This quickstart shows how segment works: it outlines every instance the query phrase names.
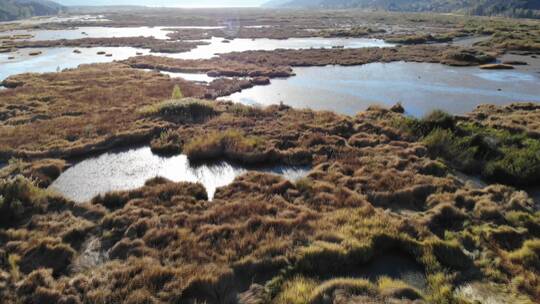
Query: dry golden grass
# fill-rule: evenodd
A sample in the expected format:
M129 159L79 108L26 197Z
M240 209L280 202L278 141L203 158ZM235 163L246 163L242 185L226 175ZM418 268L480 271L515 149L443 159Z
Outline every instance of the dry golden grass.
M518 103L505 106L483 105L480 106L467 116L473 121L488 127L504 129L513 132L524 132L530 136L536 138L540 138L540 106L532 103Z
M3 91L0 106L7 116L0 126L0 148L7 154L20 151L39 152L85 149L85 147L105 142L109 139L122 134L127 136L132 135L134 140L141 134L146 135L151 133L156 123L141 121L136 111L140 107L167 98L175 83L168 78L160 77L156 74L132 70L122 65L110 64L108 65L91 65L55 74L36 75L32 74L19 75L9 80L23 83L14 89ZM197 88L185 87L186 94L197 94Z
M0 188L5 210L19 215L0 232L0 253L8 258L0 273L7 283L0 290L10 304L18 298L30 303L35 301L105 303L227 302L237 298L265 299L278 303L317 303L322 299L346 299L377 303L405 297L411 299L421 298L430 303L448 303L457 300L452 290L459 282L483 278L507 284L513 293L524 293L535 300L538 294L532 269L537 261L534 239L539 227L531 199L524 193L505 186L491 186L484 189L473 189L454 178L445 167L428 158L426 149L405 131L393 126L397 113L373 108L354 117L304 110L294 110L282 105L263 109L250 109L228 103L215 103L216 116L202 122L170 123L166 136L169 143L189 138L198 144L183 149L190 151L196 147L209 152L214 144L227 145L235 151L248 152L264 142L263 147L287 155L290 162L302 151L314 168L306 178L293 182L275 175L251 172L241 176L228 186L218 189L212 202L208 202L204 188L190 183L175 183L159 178L148 181L144 187L132 191L109 193L86 204L76 205L33 186L22 180L9 180ZM425 274L426 287L419 290L384 272L370 281L353 270L361 270L386 254L402 254ZM517 239L509 248L508 237Z
M291 66L320 66L332 64L347 65L358 65L376 62L409 61L420 62L434 62L451 65L466 66L483 64L492 62L495 58L479 50L464 49L452 46L444 46L420 45L418 46L405 46L397 48L370 48L348 49L318 49L296 50L284 49L272 51L250 51L224 54L211 59L186 60L154 56L141 56L129 58L123 62L133 67L162 70L174 72L201 72L208 73L213 76L250 77L262 76L275 77L288 77L293 75Z
M428 303L462 303L453 290L459 284L480 279L506 286L508 293L520 294L538 303L538 251L539 215L527 194L499 184L477 190L457 179L444 164L427 156L427 150L402 123L402 114L374 107L353 117L274 106L265 109L220 102L202 105L204 119L171 119L180 112L191 118L194 110L182 103L160 104L178 84L184 96L210 99L254 85L257 81L230 79L217 80L205 87L149 72L136 71L128 66L178 71L198 71L227 76L291 76L291 65L358 64L404 60L473 66L493 59L488 52L510 49L535 49L534 41L527 42L525 32L534 30L533 22L516 23L496 18L472 20L462 16L434 16L350 12L289 12L270 17L266 11L233 11L218 14L205 11L197 22L215 24L236 17L241 24L252 24L254 19L273 20L279 29L240 29L237 37L310 36L307 29L318 28L321 19L332 25L366 20L387 23L399 29L395 36L431 35L437 39L491 32L515 32L520 34L504 46L501 35L471 50L442 46L411 46L383 49L284 50L236 53L209 60L179 60L147 56L116 63L85 66L56 74L24 75L11 78L5 84L16 88L0 91L0 156L7 161L12 155L38 157L38 161L12 161L3 173L0 187L0 298L7 303L236 303L239 297L257 303L385 303L421 299ZM152 140L153 148L173 151L248 162L305 164L313 166L309 176L292 182L275 175L251 172L238 177L233 183L218 190L212 203L201 185L174 183L157 177L138 190L106 194L79 206L13 175L22 174L46 185L63 169L65 162L43 157L64 157L75 154L86 155L91 148L102 149ZM482 124L537 134L536 108L530 104L502 108L481 108L470 117ZM384 272L368 279L359 273L387 254L399 254L419 268L426 288L413 288L402 280ZM137 20L123 13L113 15L109 25L157 24L164 21L180 25L194 20L190 10L152 13ZM368 35L383 39L386 33L353 27L349 30L325 32L329 35ZM200 30L175 33L183 38L201 36Z
M142 109L152 109L160 102L169 98L174 86L179 85L186 97L211 98L231 93L252 85L249 80L229 79L222 79L205 86L182 80L174 80L165 75L132 69L125 65L116 63L104 64L84 65L78 68L57 73L39 74L25 74L14 76L4 81L6 85L16 87L0 93L0 115L3 119L0 124L0 159L7 160L12 157L65 157L86 154L90 151L103 150L120 145L129 145L148 140L154 135L159 135L168 122L148 117L141 116L138 111ZM191 115L200 114L206 116L210 113L207 106L201 107L190 107L188 121L197 118ZM201 102L189 102L192 106L198 106Z

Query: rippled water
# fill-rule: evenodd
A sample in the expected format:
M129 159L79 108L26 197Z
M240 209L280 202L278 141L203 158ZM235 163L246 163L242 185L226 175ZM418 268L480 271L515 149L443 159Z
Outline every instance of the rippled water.
M253 50L297 49L322 48L329 48L341 46L345 48L387 47L394 46L379 39L357 38L322 38L318 37L312 38L291 38L282 40L276 39L234 39L225 44L223 38L213 37L207 41L211 44L205 45L201 45L189 52L174 54L162 54L165 56L182 59L204 59L211 58L218 54L233 52L239 52Z
M22 49L13 53L0 53L0 81L11 75L33 72L37 73L50 72L54 72L59 69L74 68L81 64L108 62L116 60L123 60L136 55L137 52L148 54L150 50L127 47L107 47L85 48L50 48L28 49ZM40 51L43 53L34 57L28 54L35 51ZM100 51L113 55L109 57L103 55L96 55ZM81 50L81 54L73 53L75 49ZM15 59L9 59L12 55Z
M409 115L420 116L435 109L441 109L456 114L462 114L472 110L481 103L502 104L519 101L529 101L540 102L540 75L523 71L511 70L490 71L472 67L452 67L439 64L395 62L392 63L374 63L361 66L349 66L303 67L294 69L296 76L285 79L273 79L269 86L259 86L236 93L223 99L249 104L258 104L267 105L283 102L294 107L336 111L345 114L353 115L373 104L389 106L401 101Z
M192 166L185 155L181 155L170 157L163 157L153 154L149 147L145 147L119 152L106 153L96 157L87 159L76 164L64 172L50 187L76 202L85 202L100 194L113 191L134 189L143 186L147 180L158 176L164 177L173 181L196 182L201 183L206 189L210 200L212 199L217 188L230 184L236 177L248 171L245 167L234 165L224 161L198 166ZM279 174L290 180L294 180L306 175L309 169L302 167L294 167L279 166L268 168L260 168L256 170Z

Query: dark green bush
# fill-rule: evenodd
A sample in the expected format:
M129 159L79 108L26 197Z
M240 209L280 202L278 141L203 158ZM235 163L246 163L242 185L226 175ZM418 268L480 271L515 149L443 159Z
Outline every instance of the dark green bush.
M13 224L36 212L41 211L45 209L45 201L46 191L43 190L37 187L30 181L21 176L14 177L0 180L0 227L8 227Z
M488 178L497 181L511 181L512 184L527 185L534 185L540 181L540 142L535 140L522 147L517 147L513 146L503 148L503 157L499 159L487 162L483 174Z
M476 147L470 145L470 141L466 138L458 138L451 130L441 129L437 128L427 135L423 140L429 151L430 155L437 158L440 157L446 160L454 167L460 170L471 173L476 171L480 168L481 164L475 157L477 151Z
M462 123L458 125L444 113L440 112L431 114L421 120L409 120L407 123L416 135L423 137L423 142L428 149L430 155L434 158L442 158L453 167L467 173L481 175L486 179L505 184L520 186L536 185L540 180L540 141L528 137L523 133L512 133L508 131L479 126L469 123Z
M443 111L439 110L434 110L426 115L422 118L418 119L410 117L403 117L399 119L400 120L393 123L398 128L410 133L415 136L422 137L429 135L433 130L438 129L449 129L454 130L456 123L455 118L451 115Z

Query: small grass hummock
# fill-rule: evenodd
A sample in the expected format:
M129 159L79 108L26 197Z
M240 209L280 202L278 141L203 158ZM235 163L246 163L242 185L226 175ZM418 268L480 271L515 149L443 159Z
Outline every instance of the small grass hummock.
M174 99L168 100L152 105L141 108L138 112L144 116L159 116L166 117L178 122L197 122L213 116L217 114L214 104L210 101L193 98L183 98L179 99Z
M540 272L540 240L535 239L533 240L529 240L525 242L523 246L519 249L510 253L509 256L510 260L514 263L519 264L527 268L535 269Z
M150 145L152 152L157 154L164 155L172 155L180 153L182 149L183 143L178 134L171 130L160 132L160 136L156 138L151 141Z
M237 162L252 164L263 162L267 160L266 152L266 146L265 142L262 138L253 136L246 136L242 131L231 129L223 132L214 132L194 139L186 144L183 150L190 160L195 161L214 160L224 157Z
M46 190L40 189L29 180L19 175L14 177L2 179L0 181L0 228L7 227L20 221L34 213L42 211L46 208L45 204Z

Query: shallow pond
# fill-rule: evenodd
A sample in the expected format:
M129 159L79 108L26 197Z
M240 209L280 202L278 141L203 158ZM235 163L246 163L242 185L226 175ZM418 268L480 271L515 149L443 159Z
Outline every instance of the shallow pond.
M53 30L17 30L4 32L0 32L0 35L31 35L34 37L25 40L35 41L54 40L69 39L92 38L130 37L137 37L141 36L146 37L154 37L158 39L169 39L166 35L172 31L162 30L166 27L99 27L80 27L71 29Z
M233 52L239 52L253 50L299 49L340 47L349 48L384 47L390 47L395 45L386 43L382 40L378 39L356 38L322 38L318 37L310 38L292 38L280 40L278 39L236 39L228 41L222 38L214 37L208 40L202 40L210 43L207 45L201 45L189 52L174 54L160 54L166 56L182 59L204 59L211 58L218 54Z
M153 37L157 39L165 40L169 39L168 34L174 31L174 29L205 29L220 28L218 27L181 26L167 27L162 26L156 27L109 27L96 26L92 27L79 27L67 29L55 30L16 30L0 32L0 36L23 35L32 35L32 38L21 40L39 41L69 39L92 38L132 37Z
M230 184L236 177L248 171L248 168L234 165L224 161L198 166L191 166L185 154L171 157L163 157L153 154L148 146L124 151L107 153L81 161L61 174L59 178L52 184L50 188L77 202L86 202L97 195L113 191L134 189L143 186L147 180L159 176L178 182L200 182L207 191L209 199L212 199L217 188ZM298 167L276 166L267 168L257 168L257 171L261 171L279 174L290 180L295 180L306 175L309 169L304 167Z
M169 75L172 78L182 78L189 81L207 82L211 82L216 79L216 77L212 77L207 75L208 74L200 73L179 73L175 72L159 71L163 74Z
M150 50L128 47L107 47L85 48L73 48L68 47L64 48L54 48L24 49L11 53L0 53L0 81L11 75L33 72L37 73L54 72L59 69L74 68L81 64L108 62L116 60L123 60L136 55L137 52L147 54L151 51ZM30 56L29 53L41 50L42 54L35 56ZM113 56L97 55L97 53L101 51ZM73 53L77 49L82 53ZM9 59L12 55L15 59Z
M401 101L409 115L420 116L435 109L441 109L454 114L462 114L472 110L481 103L502 104L519 101L533 101L540 102L540 74L514 70L484 70L474 67L452 67L439 64L395 62L392 63L375 63L358 66L348 66L302 67L293 69L297 76L284 79L273 79L270 85L247 89L221 99L250 104L259 104L264 105L275 104L281 101L288 105L299 108L309 108L317 110L330 110L345 114L353 115L373 104L389 106Z
M203 73L188 73L172 72L155 70L158 72L162 74L170 76L172 78L182 78L189 81L204 82L211 82L218 78L209 76L207 74ZM152 71L154 70L148 69L143 69L142 70L148 71Z
M108 62L115 60L123 60L133 56L138 52L144 55L150 54L150 50L130 47L96 47L88 48L57 47L53 48L28 48L9 53L0 53L0 81L12 75L29 72L52 72L66 68L74 68L81 64ZM295 49L317 47L330 47L340 45L351 48L377 46L385 46L386 44L380 40L368 39L337 39L315 38L278 40L272 39L236 39L228 43L222 43L222 38L212 38L211 44L201 46L189 52L179 53L152 53L152 55L187 59L211 58L218 53L251 50L271 50L281 48ZM192 74L182 73L184 75L170 75L196 81L212 81L208 76L199 74L198 76ZM112 54L112 56L96 55L100 50ZM40 56L29 56L29 52L41 51ZM96 27L96 29L107 31L111 28ZM157 28L148 28L152 31L165 32ZM76 49L81 50L80 54L72 53Z

